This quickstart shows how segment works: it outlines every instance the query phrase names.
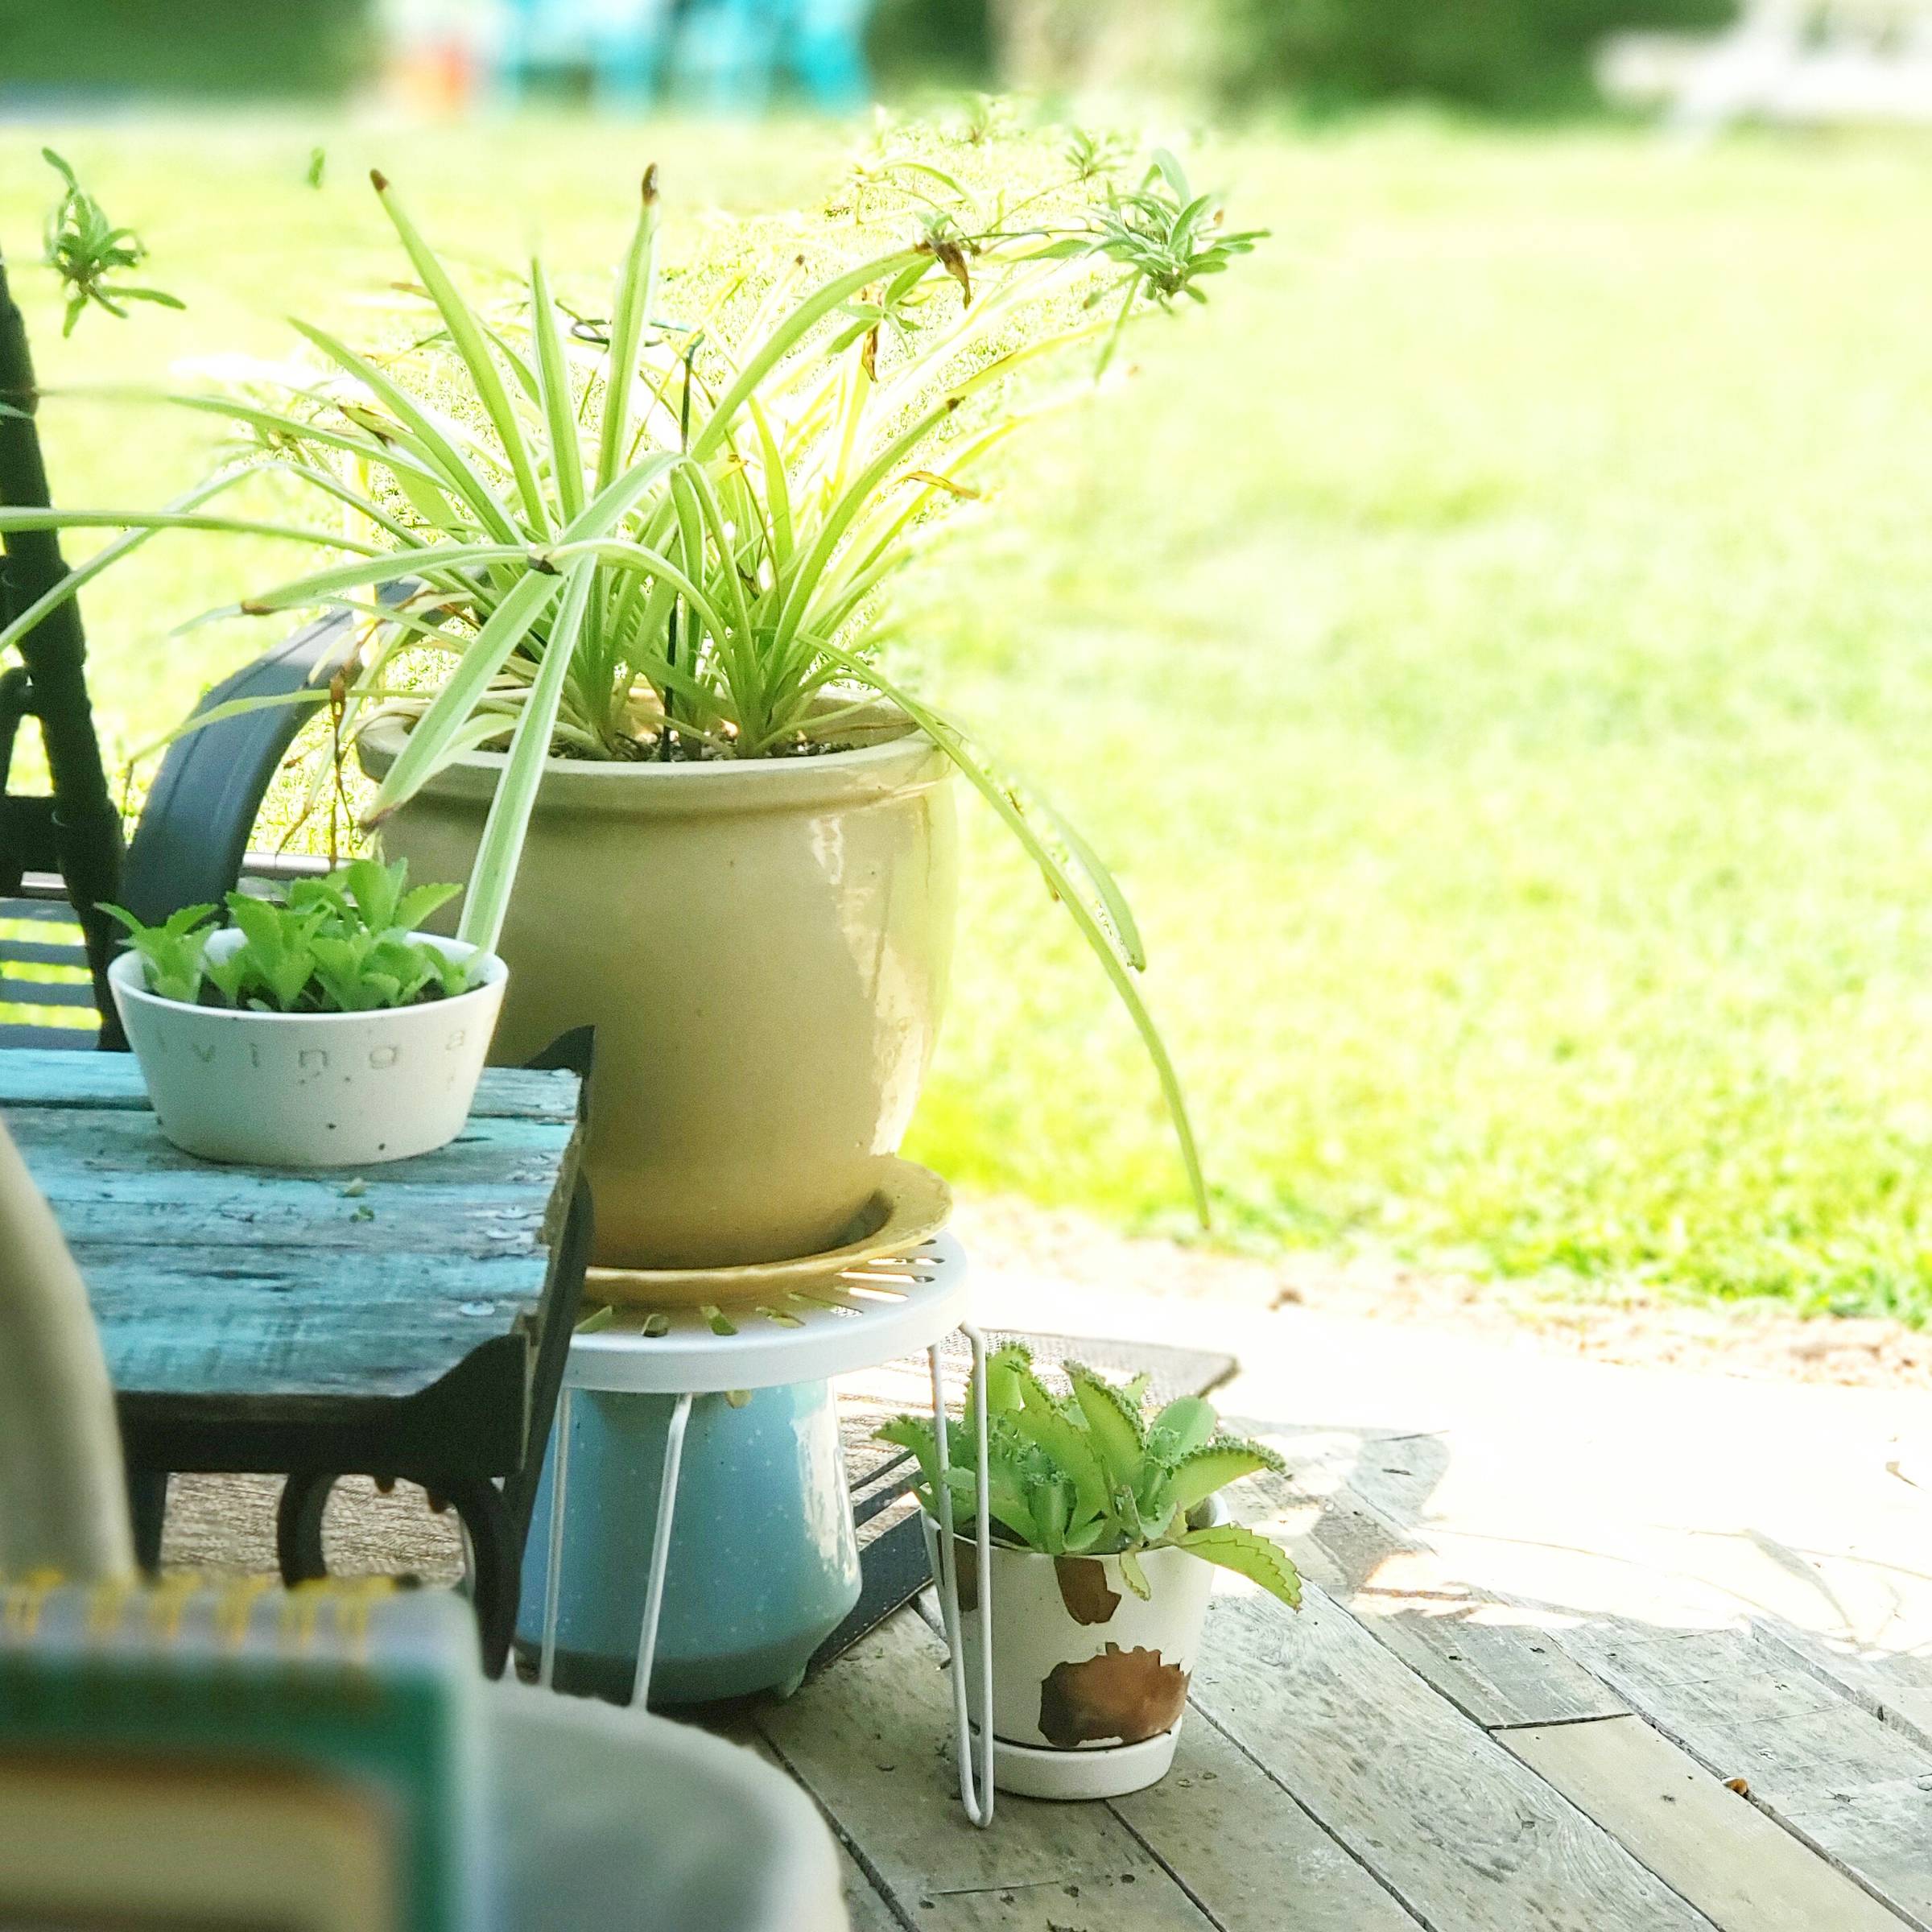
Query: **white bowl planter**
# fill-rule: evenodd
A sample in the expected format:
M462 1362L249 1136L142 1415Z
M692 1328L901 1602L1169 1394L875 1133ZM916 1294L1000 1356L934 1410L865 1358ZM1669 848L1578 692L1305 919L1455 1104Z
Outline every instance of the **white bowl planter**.
M371 1166L430 1151L451 1141L464 1127L503 999L508 971L495 956L485 956L481 983L456 998L360 1013L289 1013L225 1009L163 999L147 989L141 960L130 951L110 965L109 985L164 1136L187 1152L213 1160L285 1167ZM456 940L419 932L411 935L456 959L477 950ZM223 958L244 942L231 928L210 937L209 956Z
M992 1673L994 1783L1019 1795L1067 1800L1117 1797L1158 1782L1171 1765L1212 1588L1213 1565L1174 1547L1142 1551L1140 1559L1151 1595L1142 1600L1123 1578L1118 1557L1058 1557L995 1544L991 1550ZM977 1656L980 1636L973 1540L956 1538L963 1640L968 1658ZM977 1670L968 1670L969 1711L976 1731L985 1724ZM1196 1522L1225 1521L1219 1499L1212 1499ZM930 1556L937 1554L931 1519L923 1517Z

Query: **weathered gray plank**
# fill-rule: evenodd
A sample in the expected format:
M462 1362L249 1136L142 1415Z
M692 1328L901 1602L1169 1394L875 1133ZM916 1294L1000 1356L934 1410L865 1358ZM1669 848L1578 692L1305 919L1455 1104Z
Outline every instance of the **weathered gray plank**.
M1911 1653L1890 1653L1852 1647L1767 1619L1753 1625L1758 1640L1839 1690L1881 1721L1932 1749L1932 1657Z
M1932 1928L1932 1752L1748 1630L1667 1631L1626 1623L1594 1623L1561 1633L1563 1646L1604 1678L1662 1733L1720 1777L1746 1779L1751 1801L1917 1927Z
M1699 1908L1724 1932L1900 1932L1897 1918L1635 1715L1515 1730L1502 1732L1500 1741L1632 1851L1641 1861Z
M1212 1932L1212 1924L1105 1806L1046 1804L1001 1795L993 1827L983 1832L968 1823L957 1802L951 1739L951 1701L942 1646L917 1616L902 1611L788 1701L759 1710L758 1725L789 1767L857 1847L906 1921L930 1932Z
M243 1254L229 1265L186 1251L138 1247L123 1249L84 1248L76 1253L117 1390L143 1396L407 1396L430 1385L480 1345L539 1307L547 1261L541 1252L497 1258L376 1253L342 1259L293 1252Z
M1643 1868L1610 1836L1445 1700L1315 1587L1299 1618L1255 1591L1216 1596L1194 1686L1199 1704L1360 1860L1371 1866L1414 1917L1444 1932L1710 1932L1710 1921Z
M96 1110L147 1110L148 1104L138 1065L132 1055L97 1053L82 1055L42 1050L9 1052L0 1062L0 1108L48 1104ZM564 1122L575 1119L577 1077L567 1071L492 1067L483 1076L472 1113L480 1118L520 1118Z
M84 1199L57 1187L47 1191L71 1249L189 1249L233 1262L234 1250L326 1251L338 1255L409 1249L487 1257L524 1251L545 1241L551 1197L548 1187L529 1183L486 1189L432 1183L386 1184L372 1177L342 1176L318 1196L254 1175L226 1189L217 1203L197 1196L159 1206L150 1198L127 1198L107 1185L96 1186Z
M1623 1713L1628 1704L1549 1637L1525 1612L1504 1607L1453 1580L1423 1534L1403 1527L1346 1483L1335 1483L1319 1496L1312 1526L1288 1534L1296 1559L1374 1636L1471 1718L1484 1725L1561 1723ZM1261 1509L1293 1524L1307 1514L1310 1501L1290 1477L1259 1477L1243 1488Z
M1288 1794L1197 1708L1185 1721L1174 1768L1162 1783L1112 1804L1116 1814L1227 1932L1418 1932L1418 1922Z
M275 1170L212 1163L183 1152L163 1137L150 1113L43 1105L0 1108L23 1159L43 1192L70 1199L139 1197L143 1188L159 1205L188 1199L218 1205L236 1191L314 1188L320 1202L356 1174L345 1169ZM568 1138L568 1124L542 1118L473 1118L462 1133L444 1147L398 1162L375 1164L360 1176L369 1187L431 1183L485 1187L554 1182Z

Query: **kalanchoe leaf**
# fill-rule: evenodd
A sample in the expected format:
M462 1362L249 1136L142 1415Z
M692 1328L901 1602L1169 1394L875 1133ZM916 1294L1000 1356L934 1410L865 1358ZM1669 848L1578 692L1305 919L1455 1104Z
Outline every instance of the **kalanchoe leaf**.
M1098 1455L1114 1488L1131 1489L1140 1476L1145 1451L1139 1415L1117 1388L1085 1366L1069 1361L1065 1368Z
M1194 1450L1179 1461L1164 1486L1162 1500L1174 1517L1183 1521L1189 1512L1210 1496L1231 1483L1264 1471L1280 1473L1283 1467L1280 1457L1262 1444L1225 1439Z
M1150 1600L1152 1594L1150 1586L1137 1552L1126 1550L1120 1554L1118 1559L1121 1575L1136 1596L1144 1601Z
M1187 1531L1173 1538L1174 1546L1253 1581L1291 1608L1298 1609L1301 1604L1301 1579L1293 1563L1274 1541L1249 1527L1234 1524L1223 1524Z
M1004 1414L1018 1408L1022 1399L1020 1372L1032 1370L1032 1352L1024 1343L1011 1342L989 1354L986 1364L987 1399L989 1414Z
M1169 1464L1205 1444L1214 1434L1217 1418L1213 1406L1202 1397L1190 1396L1179 1398L1162 1410L1148 1430L1149 1455Z

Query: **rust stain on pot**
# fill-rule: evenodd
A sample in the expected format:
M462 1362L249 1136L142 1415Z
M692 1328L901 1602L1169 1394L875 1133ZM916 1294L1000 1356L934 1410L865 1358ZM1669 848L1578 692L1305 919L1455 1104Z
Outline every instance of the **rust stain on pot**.
M1057 1748L1071 1748L1083 1744L1114 1740L1127 1744L1141 1742L1174 1728L1185 1707L1189 1678L1180 1666L1166 1663L1158 1651L1137 1648L1127 1652L1109 1642L1100 1655L1085 1661L1061 1662L1042 1680L1038 1724L1042 1734Z
M962 1612L976 1612L978 1603L977 1549L974 1543L963 1538L956 1538L953 1544L957 1600Z
M1121 1600L1120 1595L1108 1586L1104 1565L1096 1558L1061 1556L1054 1558L1056 1579L1063 1601L1069 1615L1078 1623L1087 1626L1111 1620Z

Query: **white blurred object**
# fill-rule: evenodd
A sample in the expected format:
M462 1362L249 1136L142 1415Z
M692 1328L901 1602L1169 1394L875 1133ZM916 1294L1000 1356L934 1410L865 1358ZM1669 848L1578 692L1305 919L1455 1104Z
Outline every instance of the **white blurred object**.
M1621 105L1666 108L1670 125L1684 134L1703 136L1744 118L1795 125L1932 122L1932 0L1748 0L1736 26L1713 39L1656 34L1618 36L1606 43L1597 65L1598 81L1608 97Z
M0 1577L50 1571L89 1583L131 1579L135 1563L113 1392L84 1286L50 1209L37 1191L3 1126L0 1125Z
M663 1718L505 1682L491 1687L485 1703L493 1812L490 1827L505 1872L501 1925L510 1932L848 1932L832 1838L805 1793L745 1748Z

